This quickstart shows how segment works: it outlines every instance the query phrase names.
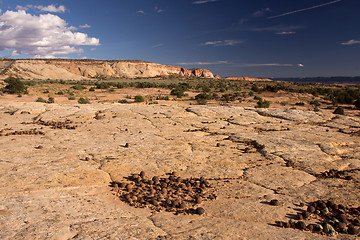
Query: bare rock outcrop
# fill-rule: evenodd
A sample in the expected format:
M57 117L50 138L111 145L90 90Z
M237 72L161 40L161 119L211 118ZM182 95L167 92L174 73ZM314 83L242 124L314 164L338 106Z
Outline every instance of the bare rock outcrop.
M190 70L179 67L142 61L126 61L118 60L110 61L88 60L47 59L21 59L17 60L9 59L0 59L0 78L5 78L9 76L14 76L23 79L36 79L47 80L45 79L55 80L59 79L66 80L78 80L99 78L103 79L110 78L142 78L162 76L176 76L193 77L214 78L214 75L208 69L192 69Z
M268 109L264 111L250 108L215 106L193 106L126 104L94 104L80 105L32 103L12 103L0 102L0 167L0 239L207 239L359 239L356 235L340 233L336 237L276 225L276 221L287 222L308 208L307 204L319 199L328 200L353 208L360 206L360 137L350 132L359 126L359 118L321 114L305 111ZM129 175L146 171L146 179L150 180L153 176L168 177L167 173L174 171L182 178L205 178L210 184L212 189L202 188L201 194L215 193L216 199L205 199L198 205L206 210L204 214L187 214L162 211L154 212L149 208L136 208L121 200L118 193L108 185L112 182L129 182ZM49 121L60 122L71 122L77 125L76 129L55 128L51 125L38 124ZM6 135L7 132L30 130L35 128L40 129L45 135ZM181 197L189 188L175 191L168 190ZM277 206L269 203L274 199L278 200ZM95 118L100 111L105 118ZM158 183L154 189L161 191Z

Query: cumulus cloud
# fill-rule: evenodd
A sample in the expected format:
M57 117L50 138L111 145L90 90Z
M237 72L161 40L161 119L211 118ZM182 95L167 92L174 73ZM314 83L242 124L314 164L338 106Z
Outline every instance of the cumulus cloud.
M210 46L234 46L238 45L242 43L242 41L238 40L220 40L222 41L218 41L206 42L201 45Z
M226 61L222 61L208 62L204 62L198 61L200 62L182 62L177 64L182 65L211 65L226 64L230 64L230 62Z
M138 14L144 14L146 13L142 10L139 10L135 12Z
M87 34L79 32L73 32L66 21L55 15L51 14L42 14L38 16L27 13L23 10L16 11L7 11L0 15L0 51L5 50L13 50L14 55L22 53L32 55L36 57L52 58L58 55L64 55L72 53L80 53L84 50L80 48L76 48L76 46L88 45L97 46L99 45L99 39L95 38L90 38Z
M304 67L304 65L302 64L298 64L298 67Z
M203 4L211 2L215 2L218 0L199 0L197 1L193 1L192 4Z
M360 41L358 40L349 40L349 41L341 43L343 45L349 45L360 44Z
M39 5L31 5L21 6L17 5L16 8L19 10L24 10L26 11L30 9L42 11L46 12L63 13L67 10L66 9L65 6L62 5L58 6L58 7L53 4L47 6Z

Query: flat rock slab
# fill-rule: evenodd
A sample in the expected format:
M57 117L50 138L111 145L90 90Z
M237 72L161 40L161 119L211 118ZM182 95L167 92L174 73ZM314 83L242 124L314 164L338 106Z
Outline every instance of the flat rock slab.
M287 221L301 209L306 209L307 203L320 199L333 201L350 206L360 206L360 154L360 136L355 134L359 127L359 119L294 110L244 108L223 106L196 106L116 104L67 105L34 103L0 103L0 211L0 239L334 239L329 237L309 232L276 227L275 221ZM157 176L166 177L169 172L176 171L182 178L203 177L209 181L216 198L197 204L205 209L204 215L184 214L175 214L168 212L154 212L148 208L135 208L120 200L110 186L112 181L128 181L127 176L144 170L148 177ZM76 129L59 128L49 125L43 125L41 121L70 122ZM342 171L337 177L319 177L330 169ZM354 236L339 234L336 239L356 239ZM268 204L273 199L280 200L278 207ZM33 134L38 131L43 134Z

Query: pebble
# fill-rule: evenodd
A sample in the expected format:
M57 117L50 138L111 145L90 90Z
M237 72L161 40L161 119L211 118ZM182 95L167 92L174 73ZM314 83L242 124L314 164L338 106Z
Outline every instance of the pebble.
M201 215L205 213L205 209L201 207L199 207L196 209L196 213L199 215Z

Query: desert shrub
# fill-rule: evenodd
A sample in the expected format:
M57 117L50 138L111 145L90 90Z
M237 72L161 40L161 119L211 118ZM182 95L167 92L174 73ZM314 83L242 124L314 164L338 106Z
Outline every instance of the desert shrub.
M47 101L45 102L50 103L54 103L54 98L53 97L49 97Z
M254 92L252 91L250 91L249 94L249 96L254 96Z
M139 88L151 88L156 87L158 86L154 83L148 82L136 82L136 86L134 87Z
M260 100L261 98L262 97L256 96L254 96L254 100Z
M61 91L60 91L54 94L58 95L63 95L65 94Z
M211 90L212 89L208 86L203 86L202 89L203 92L210 92Z
M259 87L255 84L253 84L251 88L251 91L256 92L260 92L261 91Z
M184 95L184 90L180 88L176 88L172 90L170 94L171 95L173 95L179 98L182 98L185 94Z
M36 101L36 102L40 102L44 103L47 101L41 97L38 97Z
M150 102L149 105L158 104L158 102L156 101L152 101L154 102Z
M269 108L270 104L270 101L265 100L261 99L257 102L257 104L256 108Z
M135 102L144 102L145 101L144 97L140 95L136 95L134 99L135 99Z
M333 113L335 114L344 115L345 113L344 114L344 109L341 107L337 107L334 111Z
M295 105L300 106L305 106L305 103L303 102L298 102L296 103L295 104Z
M96 88L99 89L106 89L110 88L110 84L103 82L98 82L100 83L95 83Z
M78 99L78 103L81 104L89 104L90 102L88 98L85 98L81 97Z
M271 86L273 85L266 85L265 90L271 92L278 92L279 91L279 87L276 85Z
M27 93L27 88L23 82L18 78L10 77L9 77L3 81L8 84L3 88L3 91L11 94L20 93L28 94Z
M312 100L311 102L310 100L310 105L315 105L317 107L321 105L318 100Z
M354 104L356 108L360 109L360 98L356 100Z
M195 99L198 100L202 99L207 100L211 99L211 96L210 95L205 93L202 93L197 95L196 94Z
M122 99L117 102L119 103L121 103L124 104L129 102L125 99Z
M76 90L82 90L86 89L86 87L82 85L75 85L70 88L72 88Z
M75 96L72 95L68 97L68 100L75 100L76 99Z
M314 109L315 112L319 112L321 110L316 106Z
M197 104L202 105L206 105L207 104L207 100L203 98L198 98L197 100L196 98Z
M94 87L90 87L89 90L89 91L94 92L95 90L95 88Z

